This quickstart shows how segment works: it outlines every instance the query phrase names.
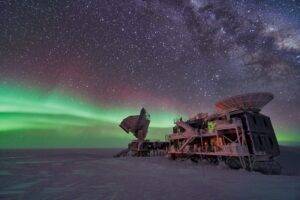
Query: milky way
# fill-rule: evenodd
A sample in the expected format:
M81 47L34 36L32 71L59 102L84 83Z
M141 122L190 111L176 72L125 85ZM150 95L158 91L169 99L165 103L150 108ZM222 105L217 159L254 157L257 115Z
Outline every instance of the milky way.
M276 130L284 141L291 137L299 142L300 118L300 3L292 0L238 1L179 0L145 1L141 0L129 1L85 1L0 1L0 81L1 87L10 87L15 96L19 95L19 90L14 90L15 86L24 88L29 92L37 88L47 97L58 91L75 94L70 96L73 100L84 99L91 105L109 111L113 108L125 109L131 113L143 106L155 113L160 111L165 120L170 119L171 123L176 113L186 116L201 112L213 112L214 102L228 96L249 92L265 91L274 93L275 99L262 111L272 118ZM159 116L154 122L160 120Z

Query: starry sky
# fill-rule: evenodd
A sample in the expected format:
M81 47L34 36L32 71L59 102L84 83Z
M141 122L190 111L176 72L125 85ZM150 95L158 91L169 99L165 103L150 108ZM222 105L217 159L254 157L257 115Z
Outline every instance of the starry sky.
M278 138L281 144L300 144L300 2L296 0L173 0L130 0L126 1L110 0L84 0L66 1L60 0L44 1L26 0L11 1L0 1L0 148L81 147L114 147L125 146L132 137L123 133L118 126L122 118L130 114L137 114L143 105L151 115L150 139L163 139L165 134L169 133L174 119L179 116L190 116L199 112L214 112L214 103L226 97L242 93L263 91L273 93L275 97L262 111L271 117Z

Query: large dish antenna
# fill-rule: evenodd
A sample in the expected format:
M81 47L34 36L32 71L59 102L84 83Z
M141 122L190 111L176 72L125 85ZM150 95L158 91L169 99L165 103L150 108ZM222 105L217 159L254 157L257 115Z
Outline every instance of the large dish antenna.
M263 92L259 92L257 93L249 93L235 96L227 98L216 103L215 106L217 111L220 112L228 112L236 110L246 110L259 111L275 97L272 93Z
M147 135L148 129L150 122L150 116L147 112L145 108L142 108L139 115L129 116L124 119L123 120L119 126L127 133L131 132L137 139L141 141L145 140L145 139Z

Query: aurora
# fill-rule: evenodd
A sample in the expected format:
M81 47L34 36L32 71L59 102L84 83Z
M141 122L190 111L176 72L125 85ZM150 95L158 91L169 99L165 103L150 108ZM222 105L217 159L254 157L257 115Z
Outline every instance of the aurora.
M39 89L29 89L25 87L21 87L0 85L0 148L37 147L96 147L113 147L124 144L131 137L123 133L118 126L121 120L129 114L135 114L139 112L138 108L132 108L92 105L79 98L75 98L72 96L67 96L58 91L54 91L48 94ZM150 138L155 139L164 139L165 131L172 126L173 120L179 115L174 112L165 112L154 109L150 109L151 113Z
M75 95L67 95L62 91L57 90L49 92L45 92L40 88L36 88L22 87L14 85L1 85L0 87L0 148L71 148L76 147L80 148L109 147L119 147L124 146L132 139L130 135L124 133L118 126L121 120L128 115L133 115L139 112L139 107L127 107L100 105L102 104L95 105L86 100ZM174 120L180 116L187 116L187 113L179 113L175 111L162 111L157 108L148 108L151 115L151 121L148 135L150 139L157 140L164 140L165 135L169 133L173 125ZM283 144L295 144L299 143L300 139L298 135L279 128L276 132L279 142Z

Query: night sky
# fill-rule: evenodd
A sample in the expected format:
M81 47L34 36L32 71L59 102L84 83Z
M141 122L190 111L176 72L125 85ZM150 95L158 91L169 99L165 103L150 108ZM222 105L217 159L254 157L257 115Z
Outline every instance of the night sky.
M0 1L0 148L79 147L113 147L124 146L131 139L131 135L125 135L118 125L122 118L130 114L137 114L143 105L151 115L151 127L149 136L154 139L163 139L165 134L169 133L174 119L181 115L186 117L201 112L214 112L214 103L223 98L241 93L262 91L274 93L275 98L261 111L271 117L278 138L281 144L300 144L300 0L238 0L234 1L202 0L147 0L121 1L117 0L73 1L54 0L50 1Z

